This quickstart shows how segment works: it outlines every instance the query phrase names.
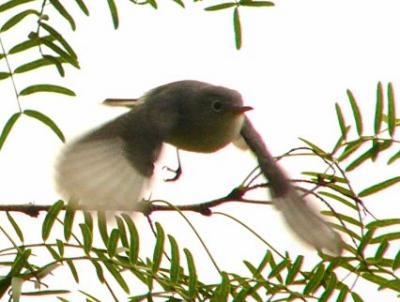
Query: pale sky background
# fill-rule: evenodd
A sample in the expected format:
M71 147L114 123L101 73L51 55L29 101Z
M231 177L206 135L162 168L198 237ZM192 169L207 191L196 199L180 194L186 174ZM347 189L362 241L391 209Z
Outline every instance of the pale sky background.
M170 1L161 1L159 10L132 5L127 1L119 4L120 28L114 31L105 1L89 6L91 17L77 17L77 32L69 32L67 22L61 22L58 27L77 52L81 67L80 72L67 68L67 79L59 79L53 69L49 68L17 77L17 84L20 89L32 82L32 76L37 75L37 81L66 85L78 94L73 98L42 94L21 98L22 108L39 110L54 119L69 139L124 112L98 105L107 97L137 97L155 86L180 79L196 79L233 88L241 92L246 104L256 108L249 115L274 155L278 155L300 145L298 137L306 138L328 149L333 145L339 134L334 107L334 102L339 102L350 120L351 115L346 96L346 89L350 88L358 100L367 119L366 128L371 132L376 83L392 81L398 91L400 80L400 4L395 0L288 1L277 1L274 8L241 8L243 47L239 52L234 47L231 10L204 13L203 8L217 1L194 4L188 2L185 11ZM41 124L24 116L14 129L0 154L0 182L2 186L0 201L4 203L27 203L50 204L59 198L52 185L52 166L61 145L57 137ZM223 196L240 183L256 163L253 157L248 153L228 147L214 154L204 155L182 152L183 174L178 182L171 184L156 184L152 198L161 198L177 203L199 202ZM265 246L240 227L220 217L209 218L194 214L188 215L206 240L220 267L231 272L246 273L243 258L258 264L265 252ZM288 250L294 256L300 253L311 257L316 253L295 240L272 207L226 205L217 209L240 218L255 228L280 251ZM187 247L195 252L201 278L214 281L217 277L206 255L187 226L175 213L155 213L153 219L162 223L166 231L176 236L181 247ZM369 165L353 178L357 192L373 183L387 178L398 170L399 163L388 168ZM380 200L366 199L368 208L380 218L397 216L397 186L383 194ZM18 108L8 82L2 81L0 87L2 98L0 125ZM374 285L359 281L366 301L396 301L394 293L377 292ZM152 248L152 240L146 241L146 233L151 237L145 220L138 217L144 253ZM292 177L307 166L308 162L286 160L283 164ZM174 167L176 163L173 150L169 148L159 166L166 164ZM11 32L1 35L7 48L15 44ZM20 216L19 221L40 228L39 220ZM25 58L16 56L12 64L15 68ZM83 280L79 288L87 289L92 280Z

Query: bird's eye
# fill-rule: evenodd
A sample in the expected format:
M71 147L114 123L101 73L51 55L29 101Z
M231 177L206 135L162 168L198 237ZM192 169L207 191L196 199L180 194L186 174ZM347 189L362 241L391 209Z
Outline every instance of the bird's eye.
M213 110L216 112L220 112L221 111L223 106L221 101L217 100L213 101L211 105Z

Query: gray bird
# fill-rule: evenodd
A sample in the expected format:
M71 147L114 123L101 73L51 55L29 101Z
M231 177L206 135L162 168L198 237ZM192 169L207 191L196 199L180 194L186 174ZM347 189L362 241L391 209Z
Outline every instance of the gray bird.
M163 143L169 143L180 149L194 152L209 153L214 152L233 142L244 139L251 151L256 155L262 171L269 181L271 193L276 208L280 210L291 229L305 242L318 249L325 249L336 254L341 254L342 240L326 223L303 199L290 183L289 179L276 163L266 148L262 139L244 114L253 108L244 105L240 94L234 90L197 81L186 80L170 83L153 89L137 100L109 99L106 103L120 105L129 105L133 100L135 104L130 111L86 134L65 146L56 165L56 184L61 194L68 199L76 201L84 208L98 210L135 210L145 188L151 178L154 168L154 162L158 159Z

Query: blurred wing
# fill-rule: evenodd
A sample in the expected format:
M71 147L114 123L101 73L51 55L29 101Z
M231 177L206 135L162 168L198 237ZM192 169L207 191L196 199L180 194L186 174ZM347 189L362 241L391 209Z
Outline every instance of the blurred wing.
M252 125L250 121L246 118L241 133L248 146L256 156L262 172L268 180L275 207L280 210L285 220L293 232L302 240L317 249L325 249L337 255L342 254L343 242L339 234L335 232L297 192L290 182L283 170L278 166L266 147L261 137Z
M81 206L87 209L98 210L133 210L137 207L137 203L142 197L143 190L148 180L148 178L139 173L128 160L125 152L126 148L123 140L118 137L90 140L81 139L66 146L59 159L56 169L56 183L61 194L68 199L78 201Z

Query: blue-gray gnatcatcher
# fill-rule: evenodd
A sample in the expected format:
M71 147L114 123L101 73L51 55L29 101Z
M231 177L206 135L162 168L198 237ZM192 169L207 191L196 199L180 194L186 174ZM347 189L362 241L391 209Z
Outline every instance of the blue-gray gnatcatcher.
M185 80L164 85L151 90L136 101L137 105L128 112L66 145L61 154L56 167L56 183L61 194L68 199L78 201L82 208L101 210L134 210L142 196L142 192L153 173L154 163L159 156L163 143L169 143L183 150L207 153L216 151L237 140L243 139L256 156L264 175L268 178L271 192L276 208L280 210L289 226L299 237L312 246L319 249L326 249L336 254L341 254L342 244L340 236L330 228L322 218L308 205L292 186L284 173L278 166L266 148L261 138L244 113L252 108L244 105L240 94L234 90L202 82Z

